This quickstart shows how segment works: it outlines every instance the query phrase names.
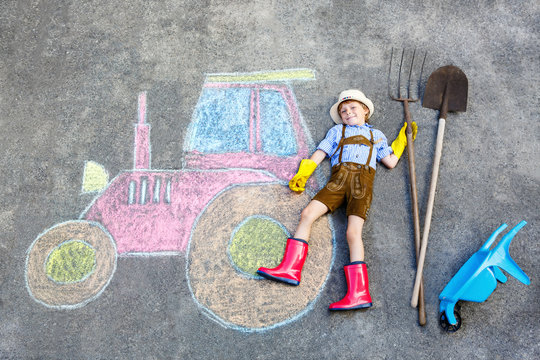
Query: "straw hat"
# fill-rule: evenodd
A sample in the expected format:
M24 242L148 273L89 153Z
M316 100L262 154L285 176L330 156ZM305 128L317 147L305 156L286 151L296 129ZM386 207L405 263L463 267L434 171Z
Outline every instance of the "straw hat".
M372 101L367 98L364 93L358 90L354 89L349 89L351 90L346 90L341 92L339 96L339 100L332 106L330 110L330 114L333 120L337 125L342 123L341 117L338 112L338 107L342 102L350 100L355 100L360 102L366 105L369 110L368 119L371 117L374 111L374 107Z

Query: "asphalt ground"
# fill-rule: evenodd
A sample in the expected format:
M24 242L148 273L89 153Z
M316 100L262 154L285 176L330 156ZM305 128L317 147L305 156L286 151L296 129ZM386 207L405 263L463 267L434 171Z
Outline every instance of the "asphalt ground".
M47 1L3 0L0 4L0 137L1 148L0 245L0 359L366 359L540 359L539 300L539 228L540 172L535 158L540 151L539 100L540 6L537 1L171 1ZM153 169L183 169L183 143L207 73L247 73L293 69L311 69L315 79L295 82L291 86L308 133L317 144L333 124L327 112L341 90L360 87L376 105L372 124L393 139L403 121L403 105L387 96L391 49L427 54L418 97L422 96L429 73L444 65L457 65L468 77L467 111L448 115L427 255L424 279L427 325L418 326L417 311L409 306L416 268L406 154L395 169L378 168L371 212L364 228L364 240L374 307L365 311L330 313L326 307L346 293L342 267L348 260L343 210L329 217L333 227L332 258L326 281L304 311L272 326L252 328L217 319L192 295L188 255L118 257L113 278L94 300L69 310L46 306L29 293L26 271L29 248L40 234L57 224L78 219L96 195L81 192L84 165L91 160L100 163L112 177L133 166L133 126L137 118L137 94L147 91ZM516 235L510 247L511 256L532 281L528 287L509 275L506 284L500 284L485 302L461 302L462 329L447 334L439 325L439 294L455 273L503 222L512 228L523 220L529 222ZM425 215L438 125L438 111L421 107L421 101L411 105L411 112L420 129L415 143L416 169L422 227ZM217 289L216 294L235 304L235 294ZM321 176L329 176L328 161L320 169ZM269 317L282 311L260 308Z

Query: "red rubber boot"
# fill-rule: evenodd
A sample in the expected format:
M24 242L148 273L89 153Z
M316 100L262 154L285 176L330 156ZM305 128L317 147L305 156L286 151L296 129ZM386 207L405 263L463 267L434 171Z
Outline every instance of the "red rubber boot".
M299 285L301 278L301 272L307 255L308 243L302 239L288 238L285 251L281 264L272 269L261 267L257 270L258 274L266 278L286 283L295 286Z
M344 268L348 290L346 296L341 300L329 306L329 310L350 310L355 309L368 308L372 306L372 302L368 287L368 280L367 267L365 263L361 261L357 261L344 266Z

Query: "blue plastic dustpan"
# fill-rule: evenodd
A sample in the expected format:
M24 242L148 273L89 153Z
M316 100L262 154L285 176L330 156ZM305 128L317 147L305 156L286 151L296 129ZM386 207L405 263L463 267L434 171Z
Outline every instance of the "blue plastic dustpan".
M511 257L509 253L509 245L513 238L521 228L527 224L526 221L522 221L505 235L499 243L491 250L489 250L495 239L507 226L506 224L501 225L488 239L480 249L463 265L446 286L441 293L439 297L440 301L441 325L448 331L457 331L461 325L461 321L456 318L454 308L458 301L462 300L476 302L482 302L486 300L496 288L497 282L506 283L507 277L502 273L502 269L526 285L530 285L530 279L520 268Z

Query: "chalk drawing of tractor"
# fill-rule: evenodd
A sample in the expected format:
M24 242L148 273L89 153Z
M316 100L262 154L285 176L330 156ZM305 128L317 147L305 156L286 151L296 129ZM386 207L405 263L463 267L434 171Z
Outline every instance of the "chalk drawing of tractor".
M291 85L293 81L314 80L314 72L308 68L266 72L207 75L184 142L183 167L179 170L157 170L151 168L150 126L146 118L146 92L139 95L138 120L135 126L134 157L133 169L124 171L111 180L106 179L95 198L78 219L53 226L38 236L28 249L25 274L28 292L36 301L48 307L66 309L81 307L95 299L105 290L115 271L118 256L173 256L186 255L186 275L193 298L205 314L223 326L248 331L264 330L290 322L309 310L323 288L333 261L333 233L330 217L324 217L314 225L301 286L293 287L261 280L256 273L257 267L277 265L280 261L287 237L294 232L301 210L321 183L320 173L309 183L306 193L298 195L288 189L287 182L295 173L301 159L308 157L313 149L313 144L300 113ZM92 189L100 175L99 168L87 165L82 185Z

